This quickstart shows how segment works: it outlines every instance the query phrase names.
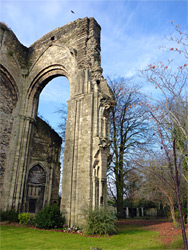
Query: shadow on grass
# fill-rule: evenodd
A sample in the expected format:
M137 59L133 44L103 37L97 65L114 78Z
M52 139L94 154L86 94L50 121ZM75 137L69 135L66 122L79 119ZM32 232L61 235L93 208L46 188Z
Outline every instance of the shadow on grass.
M123 231L127 231L131 232L131 233L135 231L136 233L139 230L147 230L147 227L151 227L151 226L163 224L164 223L169 221L162 219L164 220L159 219L161 220L154 219L156 220L151 220L135 219L122 219L117 222L118 229L119 227L120 233L123 229Z
M161 224L165 222L170 222L166 219L121 219L119 220L118 221L118 225L127 225L142 226L149 226L159 224Z

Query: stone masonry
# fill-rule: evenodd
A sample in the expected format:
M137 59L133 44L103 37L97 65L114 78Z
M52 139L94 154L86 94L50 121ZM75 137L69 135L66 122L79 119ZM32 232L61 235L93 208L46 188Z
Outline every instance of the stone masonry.
M49 81L58 76L64 76L68 78L70 85L70 98L68 102L68 109L63 170L61 212L65 215L67 224L72 225L83 225L83 209L102 206L106 204L107 191L106 182L107 159L109 152L109 136L108 115L114 103L112 94L102 74L100 51L100 27L94 18L86 18L72 22L45 35L28 48L22 45L11 30L1 23L0 38L1 47L0 52L1 61L0 65L1 75L0 99L1 159L1 204L3 211L13 207L17 210L28 209L29 195L30 193L30 211L45 204L34 203L31 189L35 186L35 194L43 194L44 200L51 201L46 197L52 195L51 190L46 195L43 187L51 181L49 174L42 159L34 160L41 154L32 153L37 115L39 96L42 90ZM48 149L43 156L51 160L52 151L58 156L58 149L49 143ZM57 189L58 183L50 186Z
M22 207L22 211L28 211L26 212L36 213L40 211L44 205L49 204L58 204L59 200L59 191L60 169L60 161L59 163L61 147L62 140L56 132L45 122L41 119L37 117L34 125L33 123L31 140L29 152L29 162L28 169L25 181L24 193Z

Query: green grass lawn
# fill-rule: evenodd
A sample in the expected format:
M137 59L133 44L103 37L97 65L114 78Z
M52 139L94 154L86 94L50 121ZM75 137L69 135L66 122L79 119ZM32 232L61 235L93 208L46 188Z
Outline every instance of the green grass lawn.
M123 226L122 225L119 234L108 237L93 238L75 234L59 232L43 230L35 229L24 227L20 227L5 225L1 226L1 250L24 249L32 250L33 249L37 250L42 249L54 249L52 250L61 249L88 249L99 248L103 250L108 249L108 250L115 249L144 249L142 250L151 249L182 249L183 245L182 240L179 238L169 246L165 246L161 243L159 235L157 232L145 230L142 227L129 225Z

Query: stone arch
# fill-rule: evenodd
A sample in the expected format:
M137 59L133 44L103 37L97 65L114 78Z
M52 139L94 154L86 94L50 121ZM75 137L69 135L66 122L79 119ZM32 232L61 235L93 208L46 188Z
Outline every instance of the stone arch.
M43 169L44 172L47 173L47 169L46 168L40 161L37 161L33 163L29 166L28 171L29 172L33 167L38 166ZM28 175L29 175L29 174L28 173Z
M66 77L69 79L70 77L68 73L65 68L61 65L57 64L59 65L51 65L46 68L43 69L35 76L28 89L28 93L27 94L28 98L30 98L30 96L35 96L35 97L40 95L40 93L47 83L56 76L57 76L61 75Z
M28 109L31 107L32 108L32 112L31 110L27 110L27 114L34 118L36 117L38 106L39 96L44 87L54 78L59 76L63 76L67 78L69 81L70 77L68 73L65 68L61 65L52 65L45 68L43 69L35 76L28 89L26 98L28 102Z
M108 113L110 109L114 104L113 96L102 74L100 51L100 27L94 18L86 18L77 20L53 31L44 36L28 48L21 44L11 30L6 29L6 36L3 37L1 51L4 57L2 64L5 68L8 65L18 84L18 99L19 107L15 113L15 123L14 136L11 135L12 144L10 161L8 162L9 174L9 182L3 202L5 209L9 209L13 207L17 210L21 210L24 196L24 188L31 161L31 149L34 133L34 127L37 123L36 113L38 106L38 100L40 93L45 85L53 78L61 75L68 78L70 85L70 98L68 102L68 107L67 126L65 138L64 164L62 186L62 193L60 209L66 218L66 223L71 226L76 225L80 225L84 222L83 213L83 209L95 203L93 183L95 177L93 173L93 166L97 167L100 166L99 191L99 206L106 204L106 175L108 151L109 145L107 125ZM50 137L48 147L43 155L36 154L38 158L45 156L43 160L47 164L52 177L55 168L58 169L58 161L55 161L53 157L59 158L58 148L54 146L57 142L59 148L60 140L56 134L56 142ZM53 154L51 158L47 160L47 153ZM48 128L49 136L55 133ZM51 200L49 190L49 203Z
M26 204L26 210L29 212L34 213L38 212L42 209L44 202L45 188L46 186L47 174L43 166L39 163L38 163L36 164L35 164L29 169L27 179L27 185Z
M16 106L16 104L18 100L18 89L14 80L12 76L4 66L0 64L0 69L1 91L0 90L1 94L0 111L4 113L10 114L10 113L12 114ZM9 100L9 106L8 103L8 98ZM6 106L8 105L8 107ZM6 104L7 102L7 105Z
M28 173L28 177L27 182L36 184L40 184L45 185L46 183L46 172L45 168L40 164L42 163L35 163L31 168L30 166Z

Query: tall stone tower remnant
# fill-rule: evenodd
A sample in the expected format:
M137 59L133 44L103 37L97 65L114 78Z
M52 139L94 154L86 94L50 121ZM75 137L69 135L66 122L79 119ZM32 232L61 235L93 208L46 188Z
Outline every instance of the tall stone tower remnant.
M100 49L100 27L94 18L84 18L72 22L45 35L28 48L22 45L11 30L1 23L0 38L1 46L0 50L1 56L0 68L1 72L0 99L1 158L0 162L1 166L0 186L1 198L1 209L6 210L13 208L20 211L39 210L43 206L56 200L55 195L58 191L57 170L60 151L60 139L37 117L39 96L43 88L47 85L49 81L58 76L64 76L68 78L70 85L70 98L68 102L68 112L66 129L61 202L60 208L66 219L68 225L81 225L83 220L83 210L87 207L93 208L102 206L106 204L107 191L106 182L107 160L109 152L109 135L108 115L114 103L111 91L102 75ZM43 194L43 203L35 203L35 198ZM42 153L37 153L41 144L43 148ZM51 132L44 133L42 125ZM47 139L48 134L51 139Z

